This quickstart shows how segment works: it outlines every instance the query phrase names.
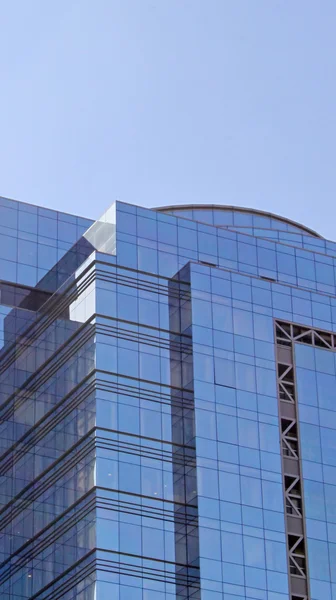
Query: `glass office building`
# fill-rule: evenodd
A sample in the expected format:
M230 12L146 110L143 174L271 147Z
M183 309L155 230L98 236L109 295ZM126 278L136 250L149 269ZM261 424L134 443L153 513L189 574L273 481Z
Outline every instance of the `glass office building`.
M0 371L0 501L0 599L11 600L336 600L336 310L336 245L304 226L271 214L228 206L172 206L150 210L116 201L97 222L1 198L0 203L0 299L1 328Z

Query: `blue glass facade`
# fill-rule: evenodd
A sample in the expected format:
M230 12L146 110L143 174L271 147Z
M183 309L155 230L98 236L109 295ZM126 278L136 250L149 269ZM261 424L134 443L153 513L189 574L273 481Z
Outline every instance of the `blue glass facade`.
M174 207L152 210L117 202L97 222L0 198L1 223L0 254L0 453L0 597L6 600L324 600L336 600L336 444L335 440L336 324L336 245L305 227L272 215L228 207Z

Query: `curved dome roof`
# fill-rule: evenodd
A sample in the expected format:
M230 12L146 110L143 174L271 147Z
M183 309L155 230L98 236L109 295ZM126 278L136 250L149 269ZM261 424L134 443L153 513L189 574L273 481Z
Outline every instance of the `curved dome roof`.
M186 218L220 227L232 227L241 229L246 228L271 229L313 236L318 238L322 237L315 231L305 226L290 219L265 211L249 208L225 205L201 204L195 205L192 204L188 205L175 205L158 207L154 210L165 213Z

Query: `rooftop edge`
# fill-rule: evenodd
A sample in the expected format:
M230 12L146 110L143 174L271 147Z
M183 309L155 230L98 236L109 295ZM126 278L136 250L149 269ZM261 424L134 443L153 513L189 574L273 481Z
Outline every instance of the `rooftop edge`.
M211 210L213 209L225 211L233 211L263 216L276 219L280 221L296 227L314 237L325 239L320 234L310 228L295 221L270 212L257 209L230 205L208 204L182 204L180 205L172 205L156 207L152 209L160 212L184 210Z

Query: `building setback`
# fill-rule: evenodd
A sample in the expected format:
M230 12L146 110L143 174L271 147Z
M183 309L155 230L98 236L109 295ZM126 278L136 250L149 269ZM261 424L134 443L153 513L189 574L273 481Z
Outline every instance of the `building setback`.
M116 201L97 222L3 198L0 201L0 599L10 600L336 600L336 245L304 226L269 213L228 206L171 206L150 210Z

